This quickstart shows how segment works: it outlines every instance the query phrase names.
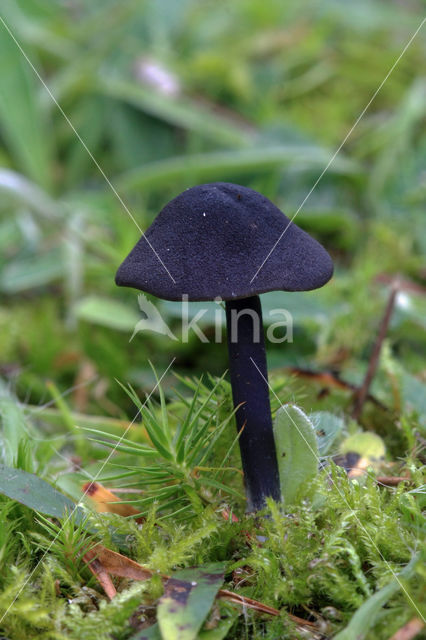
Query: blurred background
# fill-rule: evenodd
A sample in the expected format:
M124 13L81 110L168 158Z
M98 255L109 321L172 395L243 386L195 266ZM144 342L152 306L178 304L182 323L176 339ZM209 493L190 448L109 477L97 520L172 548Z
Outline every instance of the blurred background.
M153 377L147 360L152 359L160 374L176 355L174 370L188 374L222 374L227 367L226 345L202 344L195 336L187 345L144 331L128 342L140 315L136 292L115 287L114 272L141 235L122 202L144 230L168 200L193 184L221 180L239 183L263 192L292 217L421 22L423 2L329 0L294 2L283 0L62 0L1 0L0 41L0 373L5 383L34 408L52 400L50 379L76 412L123 417L130 404L115 380L132 383L139 392L151 388ZM267 346L272 376L282 377L288 398L295 398L308 410L350 401L347 384L361 383L394 275L404 278L373 389L378 402L426 415L425 326L426 308L424 251L426 244L424 209L426 193L425 78L425 28L418 34L299 213L296 222L325 245L336 263L335 277L323 290L298 294L274 293L263 296L265 309L285 306L294 317L294 343ZM179 333L180 305L154 301L165 317ZM177 383L170 373L165 386ZM203 325L208 336L210 330L207 316Z

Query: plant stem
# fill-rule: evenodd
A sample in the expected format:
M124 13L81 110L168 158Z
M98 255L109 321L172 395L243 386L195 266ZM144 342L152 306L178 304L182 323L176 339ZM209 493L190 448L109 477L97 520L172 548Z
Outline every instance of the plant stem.
M236 412L237 428L240 435L239 441L245 481L248 511L258 510L265 506L265 498L269 496L280 501L280 488L275 446L273 435L269 391L267 383L267 368L262 319L261 303L258 295L247 298L226 302L226 309L230 373L234 406L238 408ZM265 378L261 377L252 360L253 360Z
M74 420L73 415L64 399L56 386L52 381L48 381L46 385L59 411L65 425L74 438L75 442L76 452L83 462L87 459L87 442L83 433L75 423Z
M386 336L393 311L397 294L400 289L399 279L397 277L392 284L390 293L384 314L381 321L379 330L370 358L366 374L362 384L355 396L355 402L352 416L355 420L359 419L370 388L371 383L376 372L383 342Z

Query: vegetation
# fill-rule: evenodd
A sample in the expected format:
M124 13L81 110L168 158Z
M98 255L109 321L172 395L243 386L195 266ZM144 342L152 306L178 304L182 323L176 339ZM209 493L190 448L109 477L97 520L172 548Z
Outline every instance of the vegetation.
M191 591L185 621L205 604L211 612L192 622L193 638L360 638L385 640L403 626L424 616L424 518L424 444L426 420L424 249L425 159L425 84L420 72L424 54L424 26L394 66L422 19L420 2L363 2L256 0L179 0L77 0L49 3L38 0L2 0L0 30L0 524L0 634L11 640L75 638L84 639L177 638L165 575L173 575L180 584L201 583ZM232 181L260 190L322 242L336 262L335 278L323 290L307 293L270 293L262 297L266 324L269 310L285 307L293 314L293 342L267 345L273 415L287 428L282 447L297 446L298 471L284 460L279 467L288 487L283 506L270 502L264 515L247 515L227 367L226 345L214 343L214 302L199 323L209 342L202 343L193 333L187 343L151 331L132 332L141 318L136 292L114 287L115 270L164 203L188 186L214 180ZM131 559L145 567L150 579L136 581L113 573L114 598L87 559L101 546ZM398 291L372 383L359 416L353 418L354 396L364 379L390 292L397 285ZM320 470L300 462L307 455L280 407L287 406L306 435L313 426ZM152 300L173 333L180 339L181 305ZM263 604L262 611L239 606L217 592L222 588ZM202 568L216 576L209 588L203 582ZM188 309L193 318L201 308L193 302Z

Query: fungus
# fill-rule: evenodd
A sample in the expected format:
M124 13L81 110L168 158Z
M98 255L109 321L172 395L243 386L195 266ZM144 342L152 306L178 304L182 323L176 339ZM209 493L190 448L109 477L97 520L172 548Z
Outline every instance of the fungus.
M210 183L187 189L166 205L118 269L116 276L116 285L136 288L167 300L211 301L219 298L225 301L231 384L236 415L240 449L249 511L264 508L266 496L280 500L280 487L272 425L265 347L263 333L261 305L259 294L276 290L291 291L305 291L321 287L331 278L333 270L331 258L320 244L288 219L268 198L249 188L229 183Z

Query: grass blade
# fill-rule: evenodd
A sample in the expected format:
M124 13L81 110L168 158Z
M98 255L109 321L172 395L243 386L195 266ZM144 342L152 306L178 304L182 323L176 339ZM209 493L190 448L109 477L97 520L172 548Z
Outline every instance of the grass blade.
M3 24L0 24L0 127L7 143L14 155L16 162L33 181L49 191L51 186L51 176L50 171L51 163L50 142L51 138L48 134L45 116L41 108L38 96L38 82L33 72L8 31Z

